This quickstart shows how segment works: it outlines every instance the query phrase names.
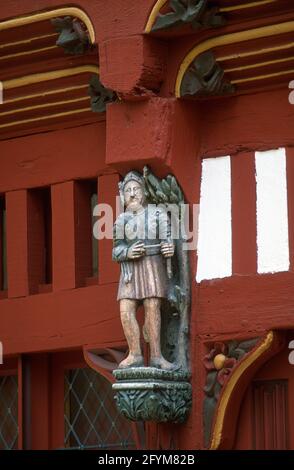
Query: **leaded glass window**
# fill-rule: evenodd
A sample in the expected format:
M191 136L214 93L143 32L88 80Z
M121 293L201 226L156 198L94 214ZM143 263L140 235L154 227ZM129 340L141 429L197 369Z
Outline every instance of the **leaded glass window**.
M17 376L10 375L12 376L0 376L0 449L3 450L17 449L18 439L18 385Z
M89 368L82 368L67 371L65 375L65 411L64 415L65 423L65 447L73 449L133 449L136 447L134 442L131 423L120 415L117 410L113 396L111 385L104 377Z
M6 236L6 218L5 199L0 197L0 290L7 290L7 257Z

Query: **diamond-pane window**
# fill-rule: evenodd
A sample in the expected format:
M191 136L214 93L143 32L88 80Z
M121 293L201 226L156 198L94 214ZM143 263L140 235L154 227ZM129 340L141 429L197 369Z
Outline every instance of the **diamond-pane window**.
M133 437L132 425L118 413L115 403L111 384L102 376L89 368L82 368L67 371L65 375L65 447L73 449L132 449L136 447Z
M17 376L0 376L0 449L3 450L17 449L18 437L18 385Z

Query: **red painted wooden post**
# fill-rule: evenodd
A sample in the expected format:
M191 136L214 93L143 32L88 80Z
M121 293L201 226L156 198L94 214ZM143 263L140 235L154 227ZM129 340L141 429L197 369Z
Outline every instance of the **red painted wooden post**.
M30 292L29 283L29 271L28 248L28 192L25 190L17 191L6 193L7 223L7 261L8 283L8 296L11 298L27 296Z
M46 354L31 355L29 356L30 378L30 392L31 414L31 449L36 450L49 449L50 433L50 415L51 411L49 402L51 390L49 372L50 374L50 359L49 355L45 353ZM37 402L38 406L35 405Z
M72 289L76 287L76 262L75 239L75 207L74 182L70 181L52 186L52 243L53 265L53 290L58 291L66 289Z
M256 234L256 192L255 169L255 163L254 152L249 153L241 153L231 156L232 201L232 268L233 274L255 274L257 271L257 257Z

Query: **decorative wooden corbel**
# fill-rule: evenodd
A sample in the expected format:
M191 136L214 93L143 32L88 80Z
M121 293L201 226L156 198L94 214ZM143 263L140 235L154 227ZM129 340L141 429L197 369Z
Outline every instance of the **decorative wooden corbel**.
M115 381L112 374L113 370L117 369L118 365L126 355L126 348L119 349L109 348L102 349L100 348L96 348L93 346L83 346L83 352L84 358L89 367L97 372L103 376L112 383Z
M275 355L281 350L284 345L284 338L282 334L272 331L270 331L262 337L241 341L217 342L210 346L210 350L203 360L207 372L206 383L204 390L205 394L203 406L203 418L205 446L213 450L218 449L231 449L234 441L235 432L239 411L243 396L248 385L260 367L271 357Z

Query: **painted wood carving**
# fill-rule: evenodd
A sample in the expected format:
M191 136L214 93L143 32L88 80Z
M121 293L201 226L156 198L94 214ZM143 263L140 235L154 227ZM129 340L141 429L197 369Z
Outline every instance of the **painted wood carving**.
M113 388L118 391L116 398L118 406L124 415L130 419L180 422L185 419L191 403L191 387L188 381L189 376L188 359L188 323L190 303L189 261L187 252L184 248L185 236L174 237L173 221L167 209L169 205L185 208L183 194L175 178L169 174L166 179L160 180L145 166L143 174L133 171L129 172L120 184L120 195L126 209L118 218L114 227L114 236L113 259L121 264L121 271L118 294L122 324L129 348L129 354L120 364L114 375L118 381ZM143 338L149 345L150 359L148 364L144 364L141 342L141 335L136 316L137 309L140 304L144 305L145 319L143 330Z
M197 30L210 27L218 27L224 25L225 21L224 17L219 12L219 8L210 6L207 0L170 0L169 5L169 11L163 14L159 14L152 28L152 31L163 30L173 27L178 27L187 24L191 24L194 29Z

